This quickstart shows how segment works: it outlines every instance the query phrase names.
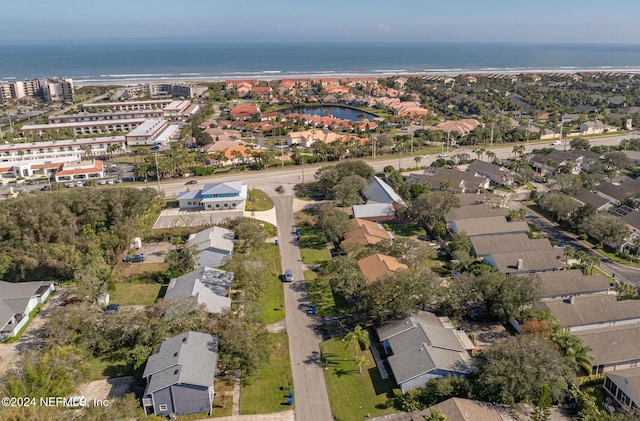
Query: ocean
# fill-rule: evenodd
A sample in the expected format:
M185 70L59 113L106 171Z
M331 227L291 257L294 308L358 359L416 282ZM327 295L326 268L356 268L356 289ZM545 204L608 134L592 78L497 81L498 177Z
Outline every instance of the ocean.
M602 71L640 73L640 45L483 44L463 43L298 43L254 44L203 42L133 42L125 43L14 45L0 44L0 80L9 81L58 76L71 77L76 84L118 84L160 80L212 80L260 78L273 79L302 77L379 76L410 74L453 74L480 72L502 73Z

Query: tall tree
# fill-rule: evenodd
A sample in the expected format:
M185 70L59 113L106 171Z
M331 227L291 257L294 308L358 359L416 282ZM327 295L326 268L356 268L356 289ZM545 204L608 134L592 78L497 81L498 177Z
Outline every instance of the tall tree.
M344 339L346 343L345 345L346 347L350 346L354 346L354 356L358 358L360 348L368 349L370 345L369 334L368 330L362 328L358 324L353 330L345 335Z

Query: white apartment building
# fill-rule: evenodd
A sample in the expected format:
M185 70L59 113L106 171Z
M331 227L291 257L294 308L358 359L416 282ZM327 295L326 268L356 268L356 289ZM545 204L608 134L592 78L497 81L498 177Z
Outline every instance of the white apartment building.
M130 111L116 112L68 114L53 115L48 118L48 123L53 124L76 122L107 121L121 120L144 119L163 118L164 114L162 109L153 109L152 110Z
M20 99L26 97L40 97L50 102L63 102L72 103L74 99L74 87L72 79L66 78L51 78L49 79L39 79L20 81L0 83L0 101L7 101L11 99Z
M30 177L38 175L48 175L55 171L62 164L68 162L79 162L85 155L100 155L124 153L127 149L125 136L62 140L27 143L5 144L0 144L0 178L11 178Z
M135 119L117 120L91 121L69 122L49 124L44 124L22 125L21 132L36 132L41 135L47 130L53 130L57 131L69 129L72 129L76 135L84 135L99 134L117 132L128 132L136 128L146 120L145 118L133 118Z

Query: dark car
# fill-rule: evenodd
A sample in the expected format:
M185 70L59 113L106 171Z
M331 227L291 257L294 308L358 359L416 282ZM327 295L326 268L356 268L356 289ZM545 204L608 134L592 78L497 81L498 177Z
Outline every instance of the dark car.
M64 306L76 304L81 302L83 301L79 298L74 296L75 297L71 297L64 300L62 304Z
M132 262L134 263L139 262L143 262L145 261L145 257L144 254L140 253L141 254L136 254L130 257L128 256L123 259L124 262Z
M47 191L51 190L50 186L46 185L44 186L39 190L43 191Z
M192 185L197 184L197 181L195 180L192 180L188 181L184 184L188 185Z
M105 314L114 314L118 312L120 308L120 304L108 304L104 309Z
M471 319L476 320L476 319L485 317L489 315L489 311L488 308L484 307L480 307L475 309L470 310L468 314Z

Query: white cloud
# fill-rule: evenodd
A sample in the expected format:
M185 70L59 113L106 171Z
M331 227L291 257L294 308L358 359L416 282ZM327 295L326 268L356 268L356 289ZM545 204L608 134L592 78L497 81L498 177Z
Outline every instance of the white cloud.
M377 29L383 32L390 32L391 30L391 26L386 24L377 24Z

